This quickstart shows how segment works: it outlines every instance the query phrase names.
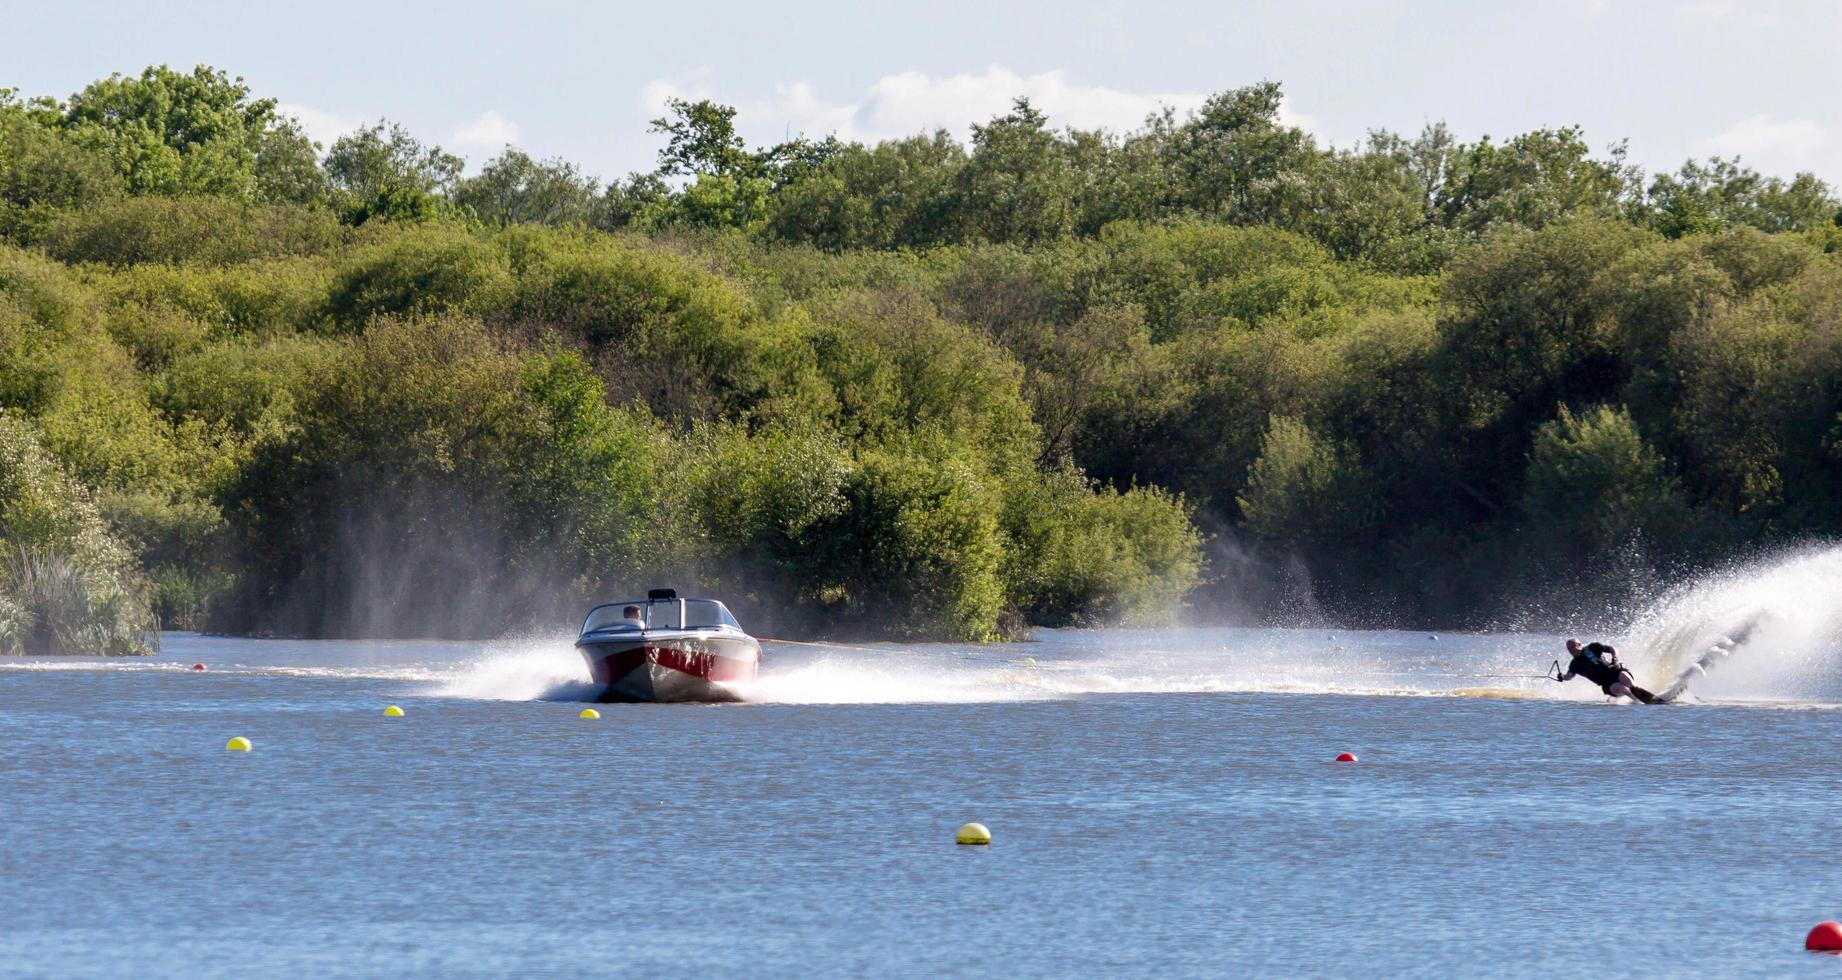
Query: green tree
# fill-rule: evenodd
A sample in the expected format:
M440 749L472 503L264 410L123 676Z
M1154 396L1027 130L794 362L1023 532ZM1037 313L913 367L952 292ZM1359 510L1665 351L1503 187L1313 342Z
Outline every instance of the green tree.
M1074 222L1074 181L1062 140L1048 128L1046 117L1026 99L1019 97L1010 113L973 128L972 156L958 172L955 205L958 221L968 237L987 241L1028 243L1050 240L1067 234Z
M656 174L633 173L623 180L611 181L595 204L591 220L595 227L606 230L657 223L669 206L671 188Z
M1594 160L1578 127L1524 133L1498 146L1487 136L1476 143L1455 147L1433 202L1440 221L1447 226L1474 234L1502 225L1538 229L1568 216L1611 216L1617 214L1633 174L1622 162L1622 149L1609 161Z
M824 605L839 601L838 586L823 556L824 533L848 506L843 490L854 468L847 446L834 434L816 426L776 427L751 434L745 426L724 424L699 428L686 443L691 507L708 538L712 555L700 577L739 597L761 629L810 630L822 622ZM680 540L674 546L682 552L687 542Z
M1360 521L1356 509L1359 502L1359 468L1350 450L1318 435L1309 425L1295 417L1273 416L1261 441L1259 456L1247 472L1246 490L1236 499L1248 527L1267 542L1323 550Z
M1124 492L1092 485L1070 468L1018 476L1007 483L1001 521L1008 538L1004 567L1010 607L1031 623L1053 626L1167 625L1178 619L1184 598L1197 586L1201 567L1201 539L1182 500L1152 488L1133 488Z
M62 213L40 236L43 247L61 261L101 263L117 266L151 263L220 265L281 256L323 254L345 241L344 230L330 211L273 205L252 205L211 197L170 198L161 196L142 196L96 202L81 210Z
M0 240L29 244L38 242L60 213L111 202L123 193L126 186L106 157L72 143L57 127L49 124L15 100L9 90L0 90Z
M981 641L992 637L1005 594L1001 577L1002 546L993 491L964 459L870 453L862 456L840 490L844 505L812 532L823 576L812 590L826 615L848 632Z
M1769 232L1816 230L1831 222L1841 205L1826 184L1809 173L1801 173L1788 183L1778 178L1768 178L1734 160L1712 158L1704 163L1690 160L1675 174L1658 174L1649 187L1647 204L1651 211L1651 224L1668 237L1715 231L1734 225L1745 225Z
M670 115L653 120L652 131L666 135L667 145L659 151L660 175L692 178L691 182L652 217L652 223L709 228L733 227L756 232L766 223L768 197L774 186L773 172L778 160L778 149L751 153L734 127L735 108L705 100L693 102L671 98L668 102Z
M593 179L585 177L574 165L561 160L538 161L509 146L500 156L487 163L477 176L458 181L454 192L453 201L489 222L500 224L536 223L554 225L587 224L596 216L598 185Z
M734 127L735 108L706 100L694 102L673 98L667 101L668 115L652 120L651 130L666 137L667 143L659 152L659 172L669 176L699 176L708 175L738 177L754 176L759 168L757 158L746 149L746 144Z
M1528 451L1529 440L1558 404L1591 404L1615 399L1628 375L1609 316L1616 291L1598 288L1606 269L1617 268L1631 251L1656 240L1655 236L1622 223L1573 219L1538 231L1497 234L1458 259L1445 282L1440 347L1431 366L1449 392L1436 404L1453 439L1445 451L1456 466L1442 477L1463 491L1468 505L1498 516L1513 502L1518 476L1517 460Z
M1121 136L1103 131L1069 131L1066 150L1076 186L1074 234L1092 237L1110 223L1121 221L1148 222L1170 214L1174 179L1164 164L1175 129L1174 110L1167 108L1147 118L1144 129Z
M1284 124L1279 117L1284 94L1279 83L1269 81L1213 95L1172 134L1169 165L1178 179L1178 202L1198 214L1242 225L1282 220L1296 208L1303 176L1315 162L1317 151L1310 137L1298 128Z
M237 515L243 579L220 614L226 627L325 635L477 635L513 624L564 620L603 585L629 584L648 569L630 548L643 532L654 489L664 481L653 469L653 428L605 407L599 386L579 360L561 352L525 360L505 351L479 323L455 317L383 320L293 387L297 411L288 425L264 435L224 492L227 511Z
M248 201L301 201L315 198L311 179L301 165L312 156L311 144L294 123L278 115L274 99L254 99L242 80L201 64L188 74L164 66L150 67L134 78L117 74L90 84L64 103L61 124L72 141L109 159L134 193L210 194Z
M254 172L259 199L268 203L319 206L329 202L331 190L326 173L321 169L318 158L320 146L309 138L297 120L283 116L265 129L257 150Z
M614 409L605 402L606 388L580 353L552 348L525 358L519 378L528 407L517 462L527 467L523 478L506 487L513 500L512 518L525 528L529 547L562 564L561 572L574 576L582 595L619 583L636 589L646 569L668 567L680 542L661 538L655 515L661 508L659 485L669 480L661 458L669 454L662 431L648 412Z
M844 146L817 166L794 176L775 191L765 233L775 240L809 243L831 251L869 248L926 247L947 239L957 173L965 164L965 151L947 133L938 133L885 142L869 148L854 144Z
M461 228L446 223L402 229L362 249L347 254L335 270L324 310L336 326L348 332L359 332L374 318L404 314L451 312L467 310L490 311L503 303L510 286L505 258L487 242Z
M358 225L375 216L395 220L424 220L445 213L445 197L461 176L465 161L435 145L425 146L398 123L382 120L338 138L328 150L323 166L329 180L334 204L348 224Z
M1538 429L1526 471L1522 510L1539 542L1576 562L1613 554L1637 535L1647 533L1658 541L1677 540L1688 516L1678 486L1659 455L1644 443L1625 409L1601 405L1577 416L1562 405L1555 418Z
M1436 263L1431 246L1420 233L1426 227L1418 177L1400 157L1384 150L1384 137L1372 136L1369 148L1363 152L1339 152L1328 154L1312 169L1301 193L1301 204L1290 224L1321 242L1339 258L1368 260L1417 272Z

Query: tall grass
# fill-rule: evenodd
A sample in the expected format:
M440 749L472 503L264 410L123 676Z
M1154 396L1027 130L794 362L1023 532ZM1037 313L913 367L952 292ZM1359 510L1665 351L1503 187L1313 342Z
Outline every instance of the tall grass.
M0 595L0 656L14 656L23 654L26 634L31 630L34 620L30 613L26 608L4 595Z
M21 547L8 555L0 575L0 651L28 655L128 655L146 653L147 634L157 626L144 599L128 591L116 577L84 569L69 553Z

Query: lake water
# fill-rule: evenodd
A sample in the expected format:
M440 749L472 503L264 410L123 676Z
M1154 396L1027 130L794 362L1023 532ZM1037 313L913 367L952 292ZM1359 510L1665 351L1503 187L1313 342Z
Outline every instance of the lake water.
M11 661L0 666L0 973L55 976L466 975L1585 975L1838 976L1842 962L1800 949L1809 926L1842 915L1842 775L1838 771L1842 652L1830 613L1783 589L1743 601L1730 583L1634 625L1621 648L1651 685L1734 616L1779 601L1772 624L1691 689L1699 701L1665 708L1610 704L1583 680L1560 686L1538 676L1560 652L1557 636L1237 629L1044 633L1040 643L987 646L770 647L760 683L740 705L601 706L601 720L578 720L583 672L566 638L497 643L251 641L168 634L160 657L131 661ZM972 819L992 828L990 848L955 847L954 829ZM254 752L225 752L230 736L251 738Z

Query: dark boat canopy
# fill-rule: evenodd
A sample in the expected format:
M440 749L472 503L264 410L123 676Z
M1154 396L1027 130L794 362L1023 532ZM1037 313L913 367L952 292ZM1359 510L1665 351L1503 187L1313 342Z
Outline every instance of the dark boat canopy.
M676 591L670 588L649 589L648 595L648 599L653 601L664 600L672 600L678 597Z

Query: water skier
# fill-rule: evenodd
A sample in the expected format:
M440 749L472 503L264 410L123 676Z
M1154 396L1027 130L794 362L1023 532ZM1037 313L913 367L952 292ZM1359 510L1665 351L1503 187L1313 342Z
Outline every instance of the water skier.
M1605 694L1612 697L1630 697L1645 704L1658 703L1658 698L1649 691L1637 686L1631 673L1619 660L1615 648L1606 643L1596 642L1582 646L1576 638L1567 638L1566 647L1572 658L1564 672L1555 679L1564 682L1576 676L1582 676L1599 685Z

